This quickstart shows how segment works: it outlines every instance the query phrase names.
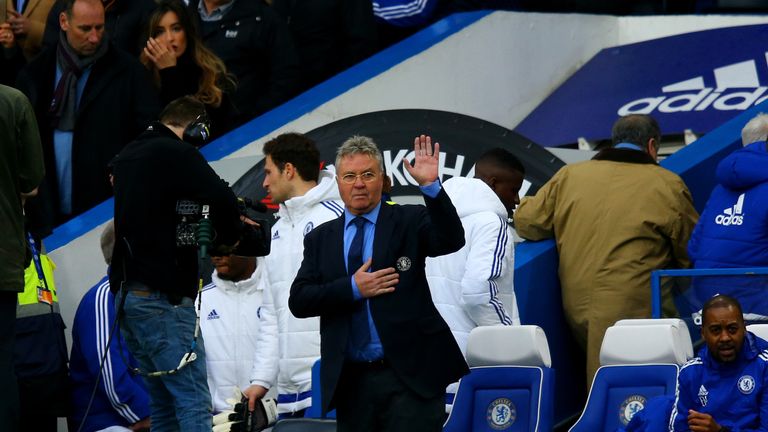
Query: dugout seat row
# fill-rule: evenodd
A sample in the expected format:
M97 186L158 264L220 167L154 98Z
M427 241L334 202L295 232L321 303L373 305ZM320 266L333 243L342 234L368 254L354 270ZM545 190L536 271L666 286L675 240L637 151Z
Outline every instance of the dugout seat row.
M554 377L548 343L543 330L536 326L492 326L475 328L468 338L467 357L471 372L461 379L451 412L443 430L447 432L488 432L502 430L506 432L539 431L553 431ZM584 411L570 432L613 432L619 427L625 426L634 414L643 408L647 400L655 396L674 394L679 367L693 356L693 349L687 327L683 321L678 319L621 320L608 329L602 344L600 358L602 366L595 376ZM335 424L332 419L315 418L279 422L274 432L334 430ZM319 384L313 386L313 406L320 405ZM319 417L319 411L309 410L308 415Z

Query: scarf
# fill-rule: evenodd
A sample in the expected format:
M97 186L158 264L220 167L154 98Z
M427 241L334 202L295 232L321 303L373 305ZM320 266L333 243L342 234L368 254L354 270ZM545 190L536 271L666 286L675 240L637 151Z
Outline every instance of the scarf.
M64 131L72 131L75 127L77 96L77 83L83 72L107 53L108 43L105 39L92 56L84 57L79 57L66 40L66 35L62 30L57 47L57 64L62 73L54 92L49 111L52 118L51 124L54 128Z

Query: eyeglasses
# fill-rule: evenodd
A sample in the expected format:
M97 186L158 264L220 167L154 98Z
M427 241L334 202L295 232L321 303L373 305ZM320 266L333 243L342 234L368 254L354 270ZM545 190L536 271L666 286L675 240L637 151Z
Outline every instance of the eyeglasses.
M346 184L354 184L357 180L358 177L365 183L373 182L377 178L377 174L369 171L368 172L364 172L360 174L354 174L350 173L346 174L341 177L342 182Z

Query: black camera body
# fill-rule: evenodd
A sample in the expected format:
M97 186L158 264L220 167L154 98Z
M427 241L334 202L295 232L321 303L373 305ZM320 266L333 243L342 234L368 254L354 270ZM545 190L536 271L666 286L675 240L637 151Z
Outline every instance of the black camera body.
M253 206L249 199L238 198L238 205L241 215L248 217L259 225L257 226L241 223L239 241L235 246L216 243L216 239L213 235L213 243L209 251L211 255L220 256L233 254L243 256L265 256L270 253L271 245L270 226L268 221L259 219L250 218L247 213L249 205ZM201 220L209 218L210 206L191 200L178 200L176 206L177 223L176 228L176 244L178 248L193 248L197 249L200 245L201 235Z

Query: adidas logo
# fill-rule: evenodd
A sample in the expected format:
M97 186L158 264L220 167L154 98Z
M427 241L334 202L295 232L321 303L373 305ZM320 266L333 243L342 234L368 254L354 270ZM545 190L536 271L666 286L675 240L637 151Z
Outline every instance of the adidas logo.
M206 320L210 320L219 319L220 317L215 310L214 308L208 315Z
M280 238L279 233L279 232L280 231L276 230L273 235L272 237L272 241L273 240Z
M749 60L713 69L716 87L706 87L704 76L699 76L662 87L662 93L673 93L686 92L670 96L659 96L642 98L627 103L617 111L620 116L631 114L649 114L656 110L661 113L669 113L699 111L713 109L722 111L737 110L743 111L766 100L768 95L762 96L768 91L768 87L761 85L758 77L756 60ZM751 91L726 91L730 89L755 89ZM765 59L768 61L768 51Z
M743 217L742 212L745 195L744 193L738 196L737 202L734 206L724 209L723 214L717 215L715 219L715 223L719 225L728 226L734 225L735 226L742 225L743 221Z
M702 406L706 406L708 401L708 392L704 385L701 385L698 394L698 396Z

